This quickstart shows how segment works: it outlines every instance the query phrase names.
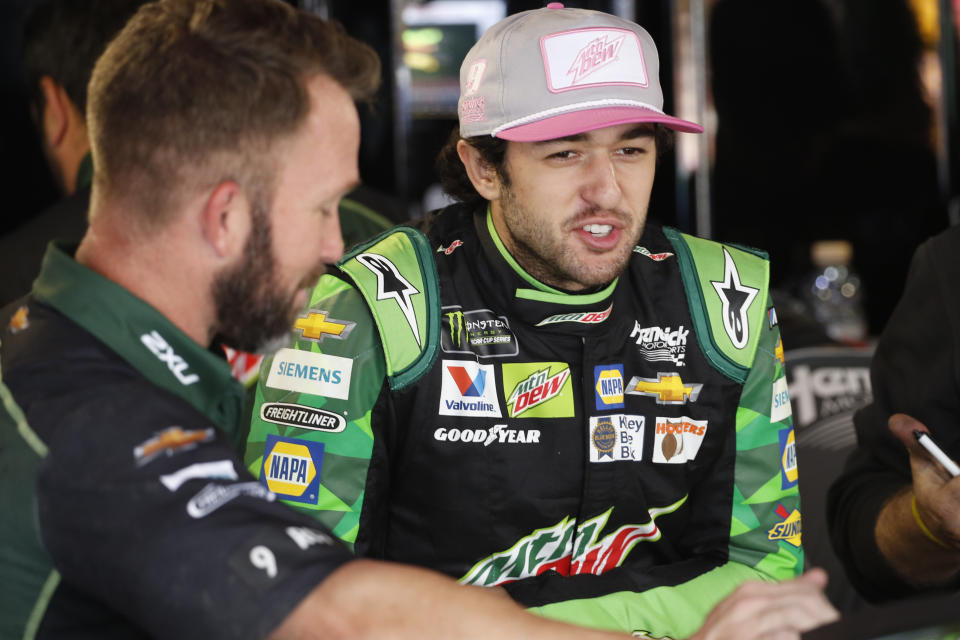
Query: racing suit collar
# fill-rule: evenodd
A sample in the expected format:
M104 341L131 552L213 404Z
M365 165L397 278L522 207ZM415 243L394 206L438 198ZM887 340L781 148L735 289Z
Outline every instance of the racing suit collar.
M580 294L565 292L542 283L525 271L509 252L498 235L494 226L489 205L485 209L476 211L474 223L484 253L491 267L491 275L496 281L490 283L490 290L506 292L505 306L511 310L511 317L549 331L554 328L563 332L587 335L600 329L610 314L620 279L619 277L598 291Z
M243 388L233 378L228 364L184 334L157 310L122 287L72 259L77 246L53 242L49 245L38 277L33 286L33 298L58 310L97 338L151 381L185 400L232 436L236 435L243 402Z

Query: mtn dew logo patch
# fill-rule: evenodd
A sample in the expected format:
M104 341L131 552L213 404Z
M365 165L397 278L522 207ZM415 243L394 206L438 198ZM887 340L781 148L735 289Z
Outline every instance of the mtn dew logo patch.
M493 554L475 564L459 581L463 584L494 586L506 584L552 570L566 576L584 574L600 575L620 565L638 542L659 540L661 533L655 521L660 514L673 512L682 505L686 497L671 505L649 510L650 519L648 523L623 525L601 539L600 534L605 528L613 508L576 526L576 518L567 516L555 525L537 530L521 539L507 550Z
M323 443L268 434L266 440L259 482L282 499L299 503L317 504L320 474L324 452Z
M509 418L557 418L574 416L574 405L569 365L565 363L552 362L540 363L506 363L502 367L504 396L506 400Z

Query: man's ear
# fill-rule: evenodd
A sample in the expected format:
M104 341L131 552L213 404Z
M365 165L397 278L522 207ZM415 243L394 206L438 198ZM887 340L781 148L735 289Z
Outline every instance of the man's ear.
M493 201L499 199L501 185L499 176L493 166L486 162L478 149L462 139L457 143L457 151L462 163L471 182L478 193L486 200Z
M250 203L239 184L231 180L226 180L219 183L208 195L201 213L201 228L204 239L217 257L231 260L242 253L249 237L252 227Z
M70 103L65 90L49 76L43 75L39 81L40 89L43 99L43 104L40 116L40 122L45 140L51 148L56 148L63 142L68 130L70 115Z

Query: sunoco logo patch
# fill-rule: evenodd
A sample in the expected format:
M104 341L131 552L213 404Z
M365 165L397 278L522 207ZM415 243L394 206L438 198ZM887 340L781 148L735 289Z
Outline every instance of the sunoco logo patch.
M260 477L260 482L279 497L285 500L316 505L318 498L318 490L324 450L323 443L274 435L267 435Z
M799 511L795 509L789 513L781 503L777 507L776 512L783 520L768 531L768 539L773 540L783 540L796 547L801 546L802 520L801 515Z
M346 425L346 419L341 415L328 411L308 406L290 403L266 403L261 406L260 415L262 420L282 425L327 432L340 432L344 430Z

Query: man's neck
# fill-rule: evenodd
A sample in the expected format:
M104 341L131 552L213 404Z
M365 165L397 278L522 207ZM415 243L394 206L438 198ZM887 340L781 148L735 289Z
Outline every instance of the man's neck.
M121 286L156 309L185 334L199 344L206 346L210 344L213 312L209 281L204 278L204 271L191 262L189 246L178 235L175 229L164 230L154 234L131 232L129 223L109 224L116 221L116 213L99 213L92 218L90 226L76 253L76 261Z

